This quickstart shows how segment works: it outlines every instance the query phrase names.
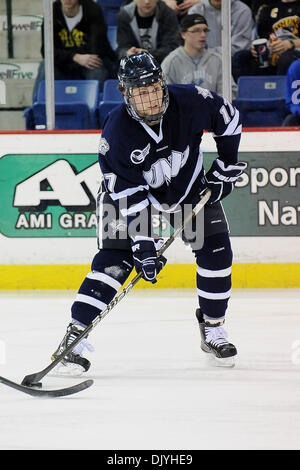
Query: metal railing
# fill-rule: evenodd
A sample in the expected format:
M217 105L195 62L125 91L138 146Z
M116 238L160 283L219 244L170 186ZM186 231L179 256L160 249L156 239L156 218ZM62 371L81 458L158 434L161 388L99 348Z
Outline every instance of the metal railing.
M13 47L13 43L12 24L12 0L6 0L6 6L7 26L7 50L8 58L13 58L14 56Z

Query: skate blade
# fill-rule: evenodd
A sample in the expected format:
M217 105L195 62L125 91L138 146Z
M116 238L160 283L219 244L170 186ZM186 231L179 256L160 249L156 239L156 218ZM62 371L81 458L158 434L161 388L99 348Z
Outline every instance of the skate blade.
M82 367L78 364L67 364L59 363L54 368L52 373L50 374L53 376L59 376L78 377L82 375L85 371L83 367Z
M233 356L225 358L219 358L213 355L214 354L209 354L208 357L209 362L212 366L216 367L220 367L233 368L235 365L235 356Z

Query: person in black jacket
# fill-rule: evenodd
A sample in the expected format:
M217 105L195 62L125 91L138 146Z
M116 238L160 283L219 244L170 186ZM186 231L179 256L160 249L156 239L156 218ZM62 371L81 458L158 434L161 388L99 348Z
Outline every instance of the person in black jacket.
M257 53L252 45L250 50L238 51L234 56L232 62L232 69L233 77L237 83L239 76L252 75L285 75L291 63L300 57L300 0L279 0L275 4L262 6L257 15L257 32L258 38L264 38L268 40L269 60L268 66L260 69L257 59Z
M248 6L251 8L253 16L254 21L257 22L257 20L259 17L261 10L266 7L271 6L278 2L278 0L252 0Z
M107 26L100 6L92 0L56 0L53 4L53 29L55 80L63 79L68 80L96 79L100 81L101 90L104 82L108 78L116 78L116 72L118 65L117 57L115 53L112 49L107 37ZM38 89L39 82L45 78L44 65L44 61L41 62L34 90L34 98ZM43 25L42 27L42 42L41 53L44 58L44 42Z
M177 17L173 10L167 6L163 0L135 0L122 6L118 15L117 26L117 39L118 47L117 51L119 58L144 51L150 52L160 64L166 56L179 45L178 30L178 22Z

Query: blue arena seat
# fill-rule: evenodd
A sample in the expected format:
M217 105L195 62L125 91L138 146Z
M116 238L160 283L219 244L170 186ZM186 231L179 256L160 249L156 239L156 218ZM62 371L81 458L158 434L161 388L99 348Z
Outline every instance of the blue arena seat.
M93 129L98 128L97 113L100 91L99 80L57 80L54 82L55 96L55 129ZM32 107L25 111L25 118L30 124L30 118L33 122L31 124L36 130L46 125L45 96L45 81L42 81L38 89L37 98Z
M121 92L120 92L118 88L119 82L117 79L109 79L105 81L103 89L103 101L117 101L119 102L123 100L123 96Z
M123 97L121 92L117 89L119 82L117 79L109 79L105 81L103 89L103 94L102 101L100 101L98 109L99 115L99 122L100 128L102 128L105 120L109 112L117 106L123 102Z
M273 75L269 76L241 76L238 80L238 94L233 103L241 113L241 119L244 127L257 127L280 126L287 112L285 102L285 96L286 76Z
M96 0L97 2L100 6L103 12L105 20L108 26L111 25L117 26L117 16L119 12L121 6L124 1L125 0Z
M108 25L107 36L107 37L113 50L116 50L117 48L117 26L111 25L109 27Z

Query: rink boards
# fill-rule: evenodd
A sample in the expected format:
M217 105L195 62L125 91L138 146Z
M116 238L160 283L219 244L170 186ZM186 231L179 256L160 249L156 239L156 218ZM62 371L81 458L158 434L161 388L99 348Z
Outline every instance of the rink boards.
M97 249L96 232L95 199L102 176L97 161L99 131L80 132L50 132L0 133L0 192L2 201L0 215L0 289L77 289L89 268L89 264ZM300 287L300 232L299 228L300 206L299 190L300 174L300 162L299 153L300 143L299 130L281 129L271 132L261 129L243 132L240 148L240 160L248 162L247 169L236 190L223 202L230 225L234 254L233 287L261 288L272 287ZM195 266L193 254L179 239L167 251L168 264L162 272L155 288L195 287ZM204 167L208 168L216 155L215 141L210 134L204 133L203 140ZM153 287L142 281L136 287Z

